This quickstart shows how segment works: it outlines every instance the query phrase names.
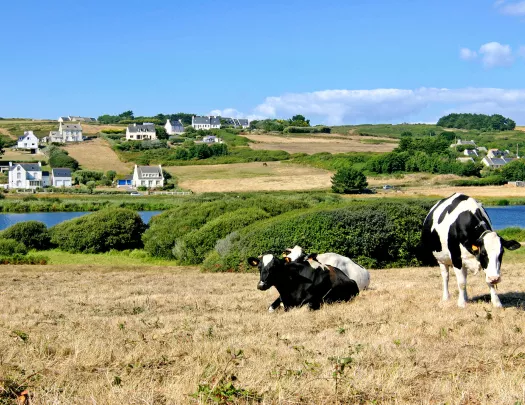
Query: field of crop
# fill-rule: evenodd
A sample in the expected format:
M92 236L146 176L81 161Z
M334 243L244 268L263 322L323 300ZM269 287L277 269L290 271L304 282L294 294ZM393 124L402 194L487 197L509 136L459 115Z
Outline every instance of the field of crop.
M134 164L121 162L118 157L105 140L101 138L98 138L80 143L65 146L64 149L67 150L69 154L79 162L83 169L103 171L113 170L120 174L131 174Z
M55 403L80 404L190 404L194 403L329 404L341 403L378 404L519 404L525 401L523 373L525 366L525 285L521 255L517 251L505 257L499 294L505 309L493 309L488 301L487 288L481 275L469 277L468 291L473 300L462 310L457 308L454 299L444 304L440 302L441 282L438 268L396 269L373 271L371 287L352 302L326 306L316 313L303 309L267 314L266 307L277 296L274 289L264 292L256 290L257 274L203 274L192 268L147 265L128 267L117 265L77 264L45 266L1 266L0 282L0 403L7 403L13 395L27 388L35 405Z
M266 166L260 162L249 163L199 166L185 166L165 167L169 172L177 176L181 188L190 190L194 192L224 192L235 191L239 192L254 191L301 190L328 189L331 185L331 173L325 170L299 165L277 162L267 162Z
M283 136L262 134L264 135L242 135L254 142L250 144L251 149L282 150L292 153L305 153L312 154L322 152L336 153L355 152L391 152L398 144L391 139L372 137L331 135L327 134L313 135L289 135Z

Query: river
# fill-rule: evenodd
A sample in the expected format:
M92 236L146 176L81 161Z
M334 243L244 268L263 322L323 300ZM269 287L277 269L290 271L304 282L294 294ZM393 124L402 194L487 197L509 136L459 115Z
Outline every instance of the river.
M8 213L0 214L0 230L5 229L19 222L34 220L44 222L48 228L64 221L82 216L91 213L89 212L36 212L34 213ZM152 217L163 212L161 211L138 211L139 214L145 223L148 223Z

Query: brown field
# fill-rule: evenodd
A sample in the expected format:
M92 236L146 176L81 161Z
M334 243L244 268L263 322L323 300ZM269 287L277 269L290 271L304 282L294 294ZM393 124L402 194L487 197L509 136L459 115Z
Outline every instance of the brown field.
M487 288L481 275L469 277L469 294L477 298L462 310L457 308L454 299L444 304L440 302L441 282L438 268L419 268L372 271L371 289L364 292L352 302L327 306L316 312L301 309L271 314L266 312L267 305L277 296L275 290L256 291L257 274L202 274L193 268L140 266L134 267L84 265L50 266L1 266L0 286L0 403L7 403L13 392L27 388L32 398L31 404L192 404L216 403L204 393L193 399L199 385L225 393L223 404L257 403L234 395L248 389L263 404L517 404L525 402L525 302L523 268L510 254L503 266L503 281L498 290L505 309L493 309L488 302ZM337 368L343 359L347 364L343 371Z
M0 158L5 161L21 162L28 161L32 161L47 160L47 158L43 153L35 154L31 154L30 152L19 150L21 151L16 151L9 148L5 148L5 153Z
M525 126L516 126L516 128L514 129L521 131L525 131Z
M179 185L184 189L188 189L197 192L261 191L326 189L330 187L331 172L325 170L299 165L277 162L268 162L266 167L260 162L249 163L197 166L177 166L164 168L179 178Z
M250 143L251 149L278 150L283 150L292 153L305 153L312 154L322 152L338 153L351 152L390 152L398 145L389 138L368 137L360 136L349 136L322 134L324 135L292 136L264 135L242 135L256 143Z
M113 170L120 174L127 174L131 173L133 167L133 163L125 163L120 161L118 157L105 140L100 138L70 145L63 146L66 151L79 162L83 169L103 171Z
M4 135L10 137L12 139L18 139L18 137L17 136L12 134L5 128L0 127L0 135Z
M82 127L84 135L91 135L96 134L100 132L105 129L125 129L127 125L121 125L117 124L111 125L87 124L86 124L82 123Z

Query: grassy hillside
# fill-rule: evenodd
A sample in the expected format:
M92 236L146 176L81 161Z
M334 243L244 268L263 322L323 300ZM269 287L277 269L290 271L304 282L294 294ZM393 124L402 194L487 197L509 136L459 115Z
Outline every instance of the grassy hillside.
M1 266L0 271L0 321L3 329L0 335L0 403L14 403L14 394L28 388L34 405L54 403L147 404L190 404L197 403L242 404L332 404L341 403L364 404L521 404L524 361L523 303L525 286L522 265L510 254L503 266L504 281L498 290L505 309L497 310L491 307L482 276L469 276L468 290L474 301L461 310L456 307L454 298L446 304L440 303L441 285L438 267L372 271L370 290L365 291L352 302L326 306L316 313L303 309L267 314L266 307L276 296L275 289L263 292L256 290L257 274L203 274L192 268L155 265L101 265L93 263L41 266ZM455 291L455 279L451 276L451 291Z

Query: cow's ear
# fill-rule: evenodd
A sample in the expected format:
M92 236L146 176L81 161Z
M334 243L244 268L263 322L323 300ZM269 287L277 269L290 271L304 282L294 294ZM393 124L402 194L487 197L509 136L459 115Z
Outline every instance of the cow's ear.
M317 259L317 253L311 253L313 254L309 254L306 258L308 260L312 260L316 261Z
M249 259L248 257L248 262L251 266L255 267L259 265L260 262L259 259L258 259L254 257L250 257Z
M504 238L500 237L502 244L506 249L511 250L515 250L521 247L521 244L518 242L514 240L505 240Z

